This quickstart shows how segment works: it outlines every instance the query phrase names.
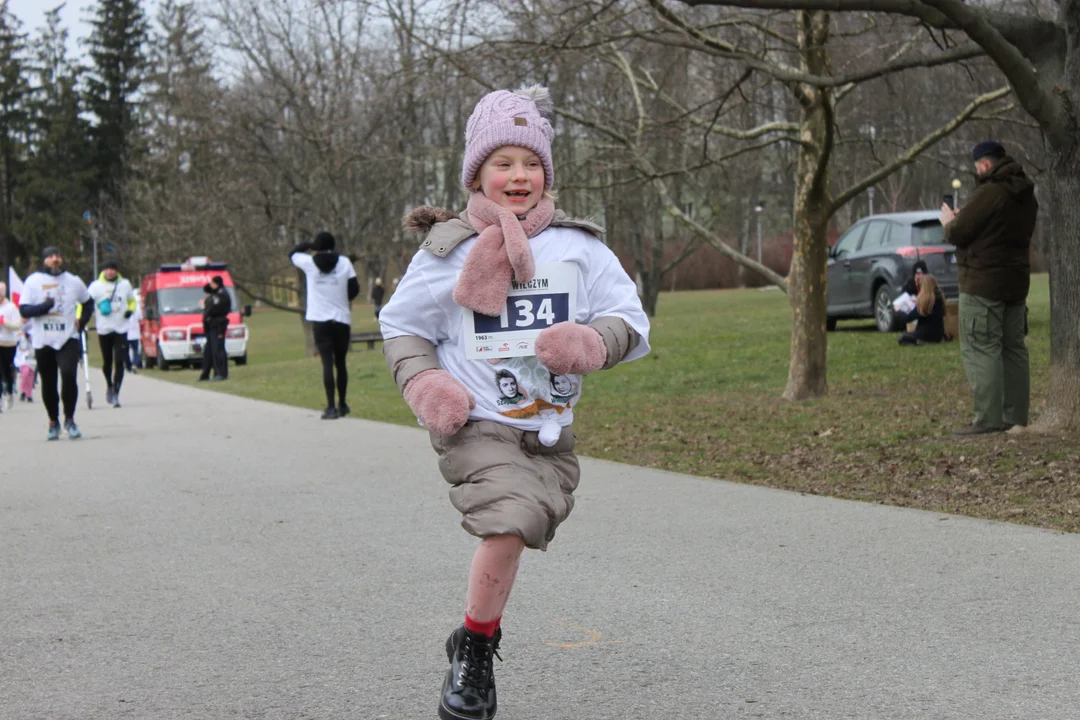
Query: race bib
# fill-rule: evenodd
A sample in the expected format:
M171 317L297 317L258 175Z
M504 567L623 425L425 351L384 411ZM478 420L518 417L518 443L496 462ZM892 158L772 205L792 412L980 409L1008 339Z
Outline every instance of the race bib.
M63 336L67 336L67 324L64 318L57 318L47 317L47 318L42 325L43 332L50 335Z
M533 356L536 337L541 331L557 323L573 320L576 314L578 269L572 262L538 263L534 279L526 283L513 282L503 310L498 317L466 311L464 316L466 359L484 359Z

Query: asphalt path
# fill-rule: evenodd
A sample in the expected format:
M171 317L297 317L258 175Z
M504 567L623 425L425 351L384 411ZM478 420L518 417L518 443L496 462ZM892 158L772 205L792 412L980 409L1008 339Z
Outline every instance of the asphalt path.
M445 661L442 642L461 619L465 580L475 540L460 529L424 431L357 420L319 421L318 413L151 380L143 374L126 381L123 408L79 409L83 440L47 443L41 402L0 414L0 718L55 720L434 718ZM504 622L503 663L496 663L501 717L507 720L693 718L1075 720L1080 710L1080 536L943 515L782 492L585 459L577 507L546 553L527 552Z

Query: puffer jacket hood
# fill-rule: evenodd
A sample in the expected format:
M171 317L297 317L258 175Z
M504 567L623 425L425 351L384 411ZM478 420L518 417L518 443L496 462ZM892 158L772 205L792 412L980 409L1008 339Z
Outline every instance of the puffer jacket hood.
M1027 175L1020 164L1011 157L1007 156L986 176L979 179L979 184L994 183L998 185L1018 201L1024 202L1034 195L1035 186L1033 182Z
M115 282L117 283L124 279L122 275L118 271L115 279L109 280L105 275L105 271L103 271L98 275L98 280L104 282Z

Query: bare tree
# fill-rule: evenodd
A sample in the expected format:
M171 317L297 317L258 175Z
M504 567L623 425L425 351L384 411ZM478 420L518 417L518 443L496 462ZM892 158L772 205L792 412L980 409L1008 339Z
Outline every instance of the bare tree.
M1048 231L1044 250L1050 266L1051 326L1051 368L1046 409L1034 424L1040 430L1071 430L1080 427L1080 335L1076 331L1076 319L1080 313L1080 234L1080 208L1074 200L1080 191L1080 117L1076 103L1080 92L1080 76L1076 44L1070 40L1080 34L1080 3L1071 0L1033 3L1018 7L1013 3L978 5L951 0L679 0L688 5L717 5L763 9L806 9L892 13L915 18L927 26L944 31L956 28L981 47L1007 78L1019 102L1041 128L1049 160L1044 187L1048 206Z
M834 74L830 57L830 17L824 13L796 12L793 38L780 33L759 18L727 18L727 22L758 26L761 39L779 40L798 61L797 67L784 61L776 52L750 50L714 33L713 28L723 23L715 17L700 17L692 21L673 12L659 0L647 0L658 15L677 35L661 35L653 40L688 47L721 59L737 61L751 70L765 74L786 86L799 106L800 122L784 129L797 131L798 160L795 174L794 249L791 269L786 282L793 314L791 356L785 398L795 401L827 393L827 344L825 311L827 280L828 227L834 214L855 196L914 161L918 155L954 131L983 106L1009 94L1005 88L978 95L955 116L844 189L834 192L830 176L837 143L838 103L860 83L908 70L945 64L982 54L976 47L962 47L940 56L919 54L908 56L914 42L907 40L883 62L845 74ZM675 204L666 203L667 211L678 221L699 235L705 231ZM767 125L748 132L764 134L775 130ZM766 41L757 46L768 48ZM726 130L728 136L738 131Z

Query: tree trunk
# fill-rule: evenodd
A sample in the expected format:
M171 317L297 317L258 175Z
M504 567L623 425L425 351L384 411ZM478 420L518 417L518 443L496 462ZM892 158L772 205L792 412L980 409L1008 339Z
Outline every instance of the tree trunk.
M660 290L661 279L658 272L651 271L641 272L641 298L643 309L650 318L655 317L657 309L658 297Z
M783 396L786 400L797 401L827 394L827 342L826 319L827 259L828 248L827 239L828 210L824 190L818 183L802 184L796 199L793 258L788 279L788 295L792 310L791 351L788 381ZM805 161L802 155L812 154L804 150L799 160L800 182L804 177L803 173Z
M826 331L827 231L830 209L828 165L833 143L833 99L831 89L805 86L794 88L802 108L801 141L796 177L793 256L788 281L788 295L792 308L791 352L788 379L783 398L792 402L827 394L827 335ZM830 74L827 46L829 27L829 14L820 11L797 13L798 34L804 71L820 75Z
M1075 146L1064 153L1056 149L1048 149L1053 161L1048 171L1045 189L1049 200L1048 226L1050 237L1044 248L1049 268L1051 321L1050 326L1050 371L1047 404L1034 426L1038 431L1067 431L1080 429L1080 242L1080 207L1075 200L1080 194L1080 161ZM1080 131L1074 128L1073 137Z

